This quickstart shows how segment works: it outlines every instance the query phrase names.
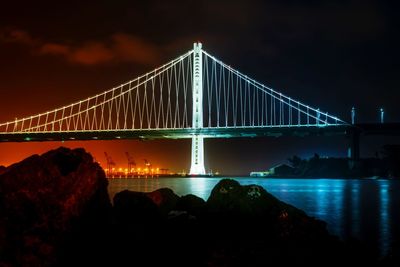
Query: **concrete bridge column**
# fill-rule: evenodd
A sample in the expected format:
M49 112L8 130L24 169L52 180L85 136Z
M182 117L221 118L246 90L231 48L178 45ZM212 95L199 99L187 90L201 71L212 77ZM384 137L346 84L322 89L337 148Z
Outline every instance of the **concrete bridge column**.
M203 80L202 71L202 43L194 43L194 49L193 72L193 107L192 128L196 129L203 128L203 88L202 84ZM197 135L192 138L192 145L191 162L190 175L205 175L204 158L204 139L202 135Z
M349 165L351 169L352 169L357 161L359 161L360 157L360 132L357 130L353 130L350 134L349 139L348 156L350 165Z

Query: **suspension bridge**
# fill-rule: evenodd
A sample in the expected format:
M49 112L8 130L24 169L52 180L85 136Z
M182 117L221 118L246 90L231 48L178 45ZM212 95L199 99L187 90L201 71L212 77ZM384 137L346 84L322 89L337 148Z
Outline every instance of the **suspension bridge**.
M163 65L143 75L96 95L56 109L0 124L0 142L51 141L86 140L192 138L191 166L190 174L197 175L205 174L204 159L204 138L221 138L267 136L326 134L345 134L351 126L339 118L321 110L309 106L263 84L238 71L202 49L202 43L194 43L193 49Z

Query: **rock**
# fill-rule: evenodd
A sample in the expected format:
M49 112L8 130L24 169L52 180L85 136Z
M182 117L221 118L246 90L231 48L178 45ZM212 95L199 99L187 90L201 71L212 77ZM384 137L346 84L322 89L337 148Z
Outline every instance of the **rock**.
M189 195L179 198L170 189L163 189L148 193L125 191L118 193L114 199L114 208L117 221L115 239L109 252L110 258L117 260L111 264L124 266L133 259L138 266L168 265L175 266L259 266L297 265L320 266L322 262L335 265L342 265L346 262L352 263L348 258L354 257L353 253L346 254L337 239L333 238L326 230L325 224L308 216L302 211L277 199L261 187L254 185L242 186L234 180L224 179L215 186L207 202L193 195ZM167 217L164 213L169 210Z
M124 190L124 191L117 193L114 198L114 210L116 219L119 224L124 225L136 225L152 223L159 221L160 217L160 212L158 207L146 193Z
M206 222L208 226L207 230L215 244L209 259L210 265L220 265L221 261L228 265L232 263L236 266L263 265L267 263L284 265L291 264L303 265L308 263L319 264L322 259L329 258L331 262L344 262L346 256L343 252L343 248L338 239L330 235L326 229L325 223L308 216L302 211L277 199L260 186L254 185L240 185L237 181L229 179L223 179L214 187L206 204Z
M4 173L5 172L6 168L5 166L0 165L0 175Z
M220 220L240 221L240 223L259 224L263 224L268 227L263 228L268 229L279 238L287 238L285 239L296 238L307 239L321 237L328 237L329 235L326 229L326 223L307 216L303 211L281 201L276 198L266 191L263 187L256 185L248 185L242 186L237 181L229 179L223 179L214 187L207 202L207 211L213 216Z
M101 167L93 161L93 157L82 149L69 149L61 147L40 155L34 155L20 162L7 167L5 171L0 177L0 245L0 262L5 265L32 266L47 266L59 263L62 255L70 253L69 246L77 241L73 238L78 236L82 242L88 234L97 235L100 226L107 221L111 206L107 191L107 180ZM79 244L74 246L79 248Z
M166 188L162 188L156 190L152 192L146 193L146 196L150 198L153 202L155 204L159 207L160 212L163 216L167 216L168 213L172 210L174 210L179 199L179 196L174 193L172 189Z
M281 202L273 196L267 192L261 186L253 185L242 186L237 181L229 179L223 179L214 187L207 201L207 210L212 213L223 215L228 215L246 217L273 216L277 216L281 209Z
M114 198L114 211L118 223L125 225L148 224L158 223L162 218L167 219L169 213L174 210L179 199L179 198L170 188L163 188L147 193L125 190L116 194Z
M116 221L115 232L115 241L111 244L113 252L109 257L116 260L109 266L126 266L130 265L141 266L157 266L162 264L166 265L166 256L171 257L175 256L175 252L170 254L166 253L175 249L176 234L168 229L168 214L165 213L171 203L165 199L165 195L175 194L171 190L167 190L160 190L150 193L137 192L125 190L116 194L114 198L114 212ZM171 219L174 223L180 221L188 219L184 214L171 213ZM170 234L175 237L169 237Z
M179 210L173 210L169 212L167 218L170 224L171 222L176 224L178 222L182 223L186 223L190 220L195 220L196 218L188 213L187 211Z
M183 196L177 201L176 208L178 210L186 211L190 214L196 216L196 217L201 215L204 211L206 203L203 199L194 195L190 194Z

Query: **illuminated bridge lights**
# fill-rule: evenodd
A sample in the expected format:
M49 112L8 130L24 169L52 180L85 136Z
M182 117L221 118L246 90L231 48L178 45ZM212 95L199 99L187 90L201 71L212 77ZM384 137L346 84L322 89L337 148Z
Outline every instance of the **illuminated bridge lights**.
M143 75L88 98L56 109L0 124L0 141L45 141L49 138L53 140L143 139L166 138L192 138L192 147L191 174L204 174L204 138L221 136L232 137L252 135L268 136L286 132L291 128L297 128L346 127L347 123L332 115L304 104L253 79L221 61L204 50L201 43L195 43L191 50ZM383 109L381 110L381 121L383 122ZM263 133L254 129L263 129ZM222 132L212 132L219 129Z

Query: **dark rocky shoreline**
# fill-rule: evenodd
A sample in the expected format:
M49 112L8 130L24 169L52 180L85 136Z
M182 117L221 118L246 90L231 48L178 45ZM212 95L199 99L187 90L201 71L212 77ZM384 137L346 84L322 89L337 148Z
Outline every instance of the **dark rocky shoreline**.
M73 149L60 148L38 156L32 156L3 170L0 179L0 266L188 266L274 266L281 265L334 266L344 264L398 266L399 260L396 251L382 260L375 259L359 242L346 243L329 234L324 222L307 216L304 212L275 198L261 187L256 185L241 186L238 182L228 179L221 180L214 188L207 201L193 195L177 196L172 190L165 188L148 193L125 191L116 194L111 205L107 190L107 180L103 171L83 149Z

